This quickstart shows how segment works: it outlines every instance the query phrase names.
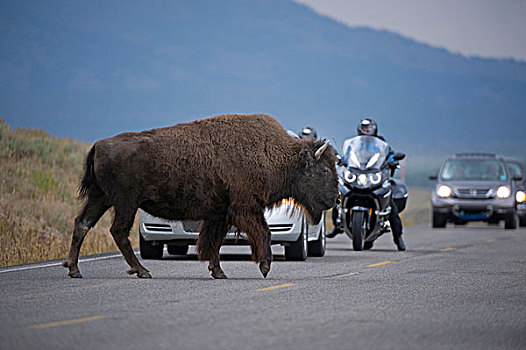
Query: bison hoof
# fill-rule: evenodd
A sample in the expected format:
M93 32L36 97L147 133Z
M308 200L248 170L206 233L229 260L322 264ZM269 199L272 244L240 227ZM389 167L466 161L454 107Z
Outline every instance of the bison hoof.
M152 276L149 272L145 272L143 273L138 273L137 276L139 278L152 278Z
M132 268L128 270L127 269L127 274L131 275L136 274L138 278L152 278L152 277L148 270L145 270L141 272L138 268Z
M68 277L75 278L83 278L83 277L80 272L73 272L75 273L71 273L67 274L70 276Z
M226 279L228 278L224 272L219 268L219 269L216 268L211 271L211 276L215 279Z
M212 277L215 279L227 279L228 277L222 272L220 273L212 274Z
M262 274L264 278L266 278L270 269L270 263L265 261L266 262L260 262L259 267L260 271Z

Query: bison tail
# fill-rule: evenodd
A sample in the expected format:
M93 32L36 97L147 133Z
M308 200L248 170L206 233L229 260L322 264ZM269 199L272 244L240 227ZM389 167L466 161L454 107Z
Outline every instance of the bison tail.
M90 150L86 158L85 164L84 175L79 185L78 190L79 194L78 198L81 199L85 198L88 194L90 188L93 184L94 180L94 174L93 176L94 168L94 159L95 147L93 146Z

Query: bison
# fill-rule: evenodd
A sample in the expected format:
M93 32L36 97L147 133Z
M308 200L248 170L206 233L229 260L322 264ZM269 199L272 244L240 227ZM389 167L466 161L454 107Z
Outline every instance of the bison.
M75 222L69 254L63 266L69 268L69 277L82 278L78 265L79 252L85 236L109 208L114 207L114 219L110 231L117 245L130 267L127 274L136 274L141 278L151 278L149 271L141 265L133 251L128 238L138 207L155 216L171 220L201 220L197 249L199 260L209 260L208 268L214 278L227 278L220 266L219 252L223 239L232 225L247 234L254 261L258 263L262 274L265 278L270 270L272 255L270 243L271 235L264 216L264 210L287 198L292 198L305 209L312 222L319 223L323 211L333 207L338 197L334 152L328 142L293 139L277 121L268 115L224 115L149 131L124 133L96 142L87 154L84 174L79 187L79 199L87 199Z

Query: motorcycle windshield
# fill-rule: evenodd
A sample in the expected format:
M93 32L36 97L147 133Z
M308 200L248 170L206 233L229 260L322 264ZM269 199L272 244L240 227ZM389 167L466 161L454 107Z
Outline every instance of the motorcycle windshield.
M380 169L382 165L387 158L389 151L389 145L385 142L374 136L369 136L363 135L361 136L357 136L346 140L343 146L344 154L344 158L349 166L355 168L362 170L370 169L371 168Z

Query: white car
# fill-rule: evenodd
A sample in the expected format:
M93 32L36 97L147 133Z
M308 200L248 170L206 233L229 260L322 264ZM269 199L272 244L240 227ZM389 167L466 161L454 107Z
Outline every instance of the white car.
M325 254L326 246L325 212L318 226L308 224L306 216L302 210L293 210L292 200L284 200L280 205L266 211L265 216L271 232L271 243L284 245L285 252L285 260L292 260L303 261L309 256L321 257ZM170 221L153 216L143 210L139 210L140 236L140 254L143 259L162 259L164 247L166 243L168 253L174 255L187 255L189 245L195 245L198 237L199 221ZM249 245L245 232L238 233L236 228L232 227L227 234L223 244L234 245Z

